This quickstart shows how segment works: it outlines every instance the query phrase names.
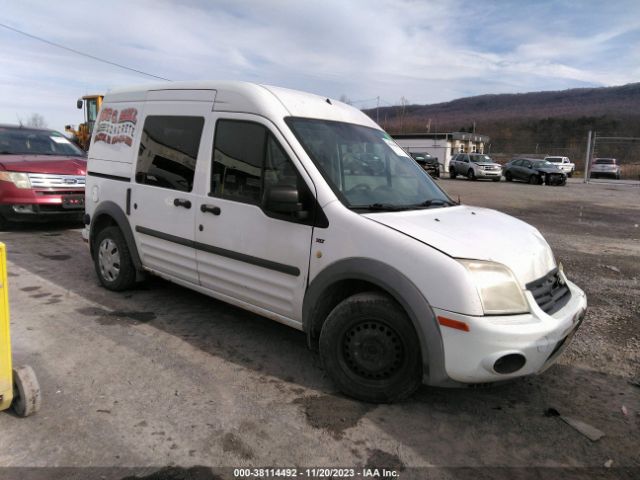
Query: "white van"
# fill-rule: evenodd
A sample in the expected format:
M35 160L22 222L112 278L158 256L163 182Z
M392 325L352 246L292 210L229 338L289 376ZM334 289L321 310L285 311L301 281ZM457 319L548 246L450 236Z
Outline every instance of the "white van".
M239 82L198 82L122 90L107 94L96 124L89 153L84 239L88 241L99 280L108 290L124 290L150 273L306 332L310 348L318 349L328 372L342 392L365 401L386 402L406 397L422 383L441 386L498 381L544 371L558 356L584 317L587 296L567 279L546 241L534 227L496 211L456 204L378 125L358 110L335 100L286 89Z

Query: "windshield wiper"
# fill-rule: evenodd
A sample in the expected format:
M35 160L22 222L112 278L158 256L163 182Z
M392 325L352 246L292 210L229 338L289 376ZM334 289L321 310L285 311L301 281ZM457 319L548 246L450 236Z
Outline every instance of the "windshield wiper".
M410 206L396 205L390 204L376 203L366 205L356 205L348 207L354 210L360 210L381 211L397 211L406 210L410 208Z
M449 200L441 199L431 199L415 205L413 206L418 207L423 207L427 208L433 206L453 206L458 204L454 202Z

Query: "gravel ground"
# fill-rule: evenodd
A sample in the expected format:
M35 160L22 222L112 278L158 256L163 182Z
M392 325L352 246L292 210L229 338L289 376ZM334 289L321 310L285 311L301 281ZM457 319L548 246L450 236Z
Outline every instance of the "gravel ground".
M0 240L8 245L14 357L17 363L30 363L38 374L43 393L43 410L33 418L19 419L5 412L0 417L0 478L118 478L175 465L156 478L233 478L232 470L216 470L211 467L388 467L406 478L463 478L520 477L532 471L539 476L634 478L640 477L640 214L640 187L584 184L575 179L563 187L443 179L438 182L454 198L461 197L463 203L499 209L537 226L548 240L571 279L587 291L590 306L585 322L558 363L541 375L499 385L469 389L422 388L408 401L393 405L369 405L339 396L322 370L317 355L306 349L304 334L159 279L152 279L133 291L117 294L99 287L78 226L20 227L0 234ZM553 414L551 409L594 426L606 434L596 442L590 441Z

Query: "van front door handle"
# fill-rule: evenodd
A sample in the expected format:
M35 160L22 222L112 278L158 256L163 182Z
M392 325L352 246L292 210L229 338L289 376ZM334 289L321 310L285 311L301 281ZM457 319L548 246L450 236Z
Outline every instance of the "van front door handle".
M207 212L217 216L218 215L220 215L221 211L219 207L212 205L206 204L202 204L200 208L203 213L207 213Z
M186 199L176 198L173 203L175 207L182 207L186 209L190 209L191 207L191 201Z

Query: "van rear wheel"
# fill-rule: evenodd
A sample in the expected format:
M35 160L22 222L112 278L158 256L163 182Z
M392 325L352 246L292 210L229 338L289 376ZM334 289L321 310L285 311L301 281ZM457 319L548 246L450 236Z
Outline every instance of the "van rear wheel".
M420 348L416 333L407 315L397 303L386 295L375 292L364 292L349 297L337 305L328 316L322 328L320 336L320 354L325 367L334 382L343 393L360 400L376 403L386 403L400 400L409 396L420 386L422 373Z
M114 226L111 226L104 229L99 232L95 241L95 245L94 264L97 275L102 285L109 290L118 291L126 290L135 284L136 272L131 257L128 246L119 228Z

